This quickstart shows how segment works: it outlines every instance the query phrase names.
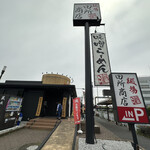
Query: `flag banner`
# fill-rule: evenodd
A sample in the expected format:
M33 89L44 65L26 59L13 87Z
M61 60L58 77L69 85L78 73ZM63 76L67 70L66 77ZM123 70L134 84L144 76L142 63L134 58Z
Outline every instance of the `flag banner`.
M109 75L111 71L110 67L110 63L108 53L106 38L105 33L93 33L92 35L91 33L92 43L93 56L94 78L94 82L95 86L109 85L110 84L109 81Z
M43 102L43 97L39 97L39 100L36 112L36 116L40 116L42 104Z
M62 107L62 115L61 115L64 119L66 116L66 107L67 101L67 97L65 97L63 98Z
M73 100L73 106L74 120L75 125L76 124L80 124L80 98L78 97L74 99Z

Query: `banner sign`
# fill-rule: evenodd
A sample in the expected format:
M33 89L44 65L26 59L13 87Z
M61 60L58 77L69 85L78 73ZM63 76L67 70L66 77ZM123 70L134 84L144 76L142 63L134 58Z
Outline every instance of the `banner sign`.
M73 100L73 106L74 120L75 124L80 124L80 98L78 97L74 99Z
M91 33L92 43L93 55L94 75L94 82L95 86L108 85L109 85L109 75L111 71L110 66L109 58L108 54L106 38L105 33L93 33L92 35Z
M66 115L66 109L67 101L67 97L65 97L63 98L62 107L62 117L64 117L65 119Z
M43 97L39 97L38 105L37 108L36 112L36 116L40 116L41 110L43 99Z
M85 22L87 22L91 25L95 26L95 25L99 26L100 24L101 19L100 8L99 3L77 3L79 4L74 4L74 8L73 21L74 26L85 26Z
M22 98L18 97L10 97L7 104L6 109L6 111L20 111L20 109L22 102Z
M113 94L112 99L113 97L113 102L114 108L118 113L114 115L117 115L117 120L118 122L135 123L149 123L145 105L141 91L136 73L113 73L111 74L110 75L111 87Z

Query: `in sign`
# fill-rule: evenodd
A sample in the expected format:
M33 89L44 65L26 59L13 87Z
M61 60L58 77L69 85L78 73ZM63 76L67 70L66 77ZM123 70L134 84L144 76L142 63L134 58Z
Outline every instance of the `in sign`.
M118 114L119 114L118 116L120 121L123 122L133 122L142 123L144 121L146 123L148 123L148 120L146 114L145 116L146 112L145 109L141 108L136 108L122 107L118 107Z
M125 111L125 115L122 120L126 120L135 121L139 121L139 117L145 116L144 115L144 111L142 109L138 108L134 108L134 114L133 111ZM135 118L134 116L135 113Z

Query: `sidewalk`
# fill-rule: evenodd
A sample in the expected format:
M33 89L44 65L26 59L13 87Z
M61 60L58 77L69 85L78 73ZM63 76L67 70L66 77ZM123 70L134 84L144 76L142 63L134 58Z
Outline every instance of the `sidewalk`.
M87 144L85 141L85 134L77 134L76 141L75 150L104 150L102 149L109 150L120 150L120 149L124 150L128 149L129 150L133 150L133 148L130 141L124 141L122 140L110 131L103 126L96 122L95 124L97 124L100 128L100 134L96 134L96 139L97 143L93 144ZM73 141L74 139L75 130L74 119L72 118L68 118L70 119L62 119L62 122L51 136L42 149L43 150L72 150Z
M55 131L51 136L42 149L43 150L71 150L72 148L74 136L75 130L74 119L72 118L68 118L70 119L62 119L62 121Z
M103 126L96 122L95 121L95 125L99 126L100 128L100 134L95 134L96 138L97 139L110 140L122 140L114 134ZM87 136L84 134L78 134L78 138L84 138Z

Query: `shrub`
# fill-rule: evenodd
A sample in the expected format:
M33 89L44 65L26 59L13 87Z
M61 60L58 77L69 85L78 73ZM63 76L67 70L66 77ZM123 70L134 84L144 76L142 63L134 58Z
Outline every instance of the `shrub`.
M148 107L147 110L148 116L150 116L150 107Z

